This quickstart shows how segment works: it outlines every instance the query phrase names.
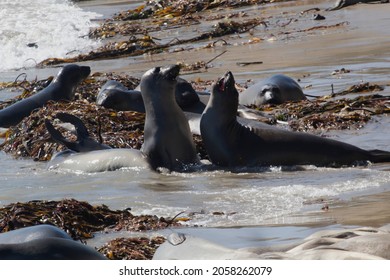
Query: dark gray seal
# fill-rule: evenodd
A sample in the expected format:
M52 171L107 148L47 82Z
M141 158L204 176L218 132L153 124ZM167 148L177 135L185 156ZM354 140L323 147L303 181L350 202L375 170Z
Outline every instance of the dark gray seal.
M54 226L48 225L39 225L15 230L0 234L0 259L3 260L82 260L93 260L106 259L103 255L97 252L96 250L71 239L70 236L60 229Z
M96 103L101 106L112 109L122 111L135 111L144 113L145 109L141 93L140 85L134 90L130 90L118 81L110 80L102 87L98 94ZM196 106L199 102L200 99L197 93L189 82L177 76L176 81L177 79L175 90L175 98L177 103L184 111L191 110L195 110Z
M263 124L262 126L243 126L237 121L236 116L239 94L235 87L235 82L232 73L228 72L212 86L212 94L209 102L201 118L200 129L204 145L213 164L226 167L247 166L313 165L320 166L335 166L352 165L361 161L382 162L390 162L390 152L377 150L367 151L346 143L305 133L293 132Z
M53 81L45 88L37 93L29 97L19 101L1 110L0 111L0 127L9 127L18 124L21 120L29 115L32 111L45 105L48 101L71 100L74 98L75 91L78 84L86 78L91 73L90 67L86 66L79 66L71 63L70 65L64 66Z
M65 138L59 131L55 129L49 119L45 119L45 125L47 129L53 140L66 147L71 151L76 152L86 152L98 150L111 149L111 147L102 143L97 142L97 141L90 137L89 133L86 127L82 121L77 117L73 115L66 113L57 113L55 117L63 122L68 123L74 125L77 138L75 142L70 141Z
M112 80L108 80L103 86L100 90L97 97L96 103L101 106L112 109L120 111L134 111L144 113L145 110L140 90L130 90L118 81Z
M247 106L252 105L259 106L265 104L280 104L284 103L288 101L296 101L305 100L306 98L300 86L296 81L289 77L281 74L277 74L263 81L257 83L251 86L244 91L239 95L239 104Z
M180 69L179 65L173 65L163 68L157 67L148 71L142 76L140 86L146 112L144 131L144 143L141 150L147 157L152 168L166 168L171 171L180 171L185 170L188 166L199 163L199 161L188 122L183 112L175 100L175 89Z

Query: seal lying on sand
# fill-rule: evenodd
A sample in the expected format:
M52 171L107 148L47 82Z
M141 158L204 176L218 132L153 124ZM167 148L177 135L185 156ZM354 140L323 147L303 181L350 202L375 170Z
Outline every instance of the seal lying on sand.
M234 259L289 259L300 260L304 259L313 260L325 259L332 260L352 259L357 260L377 260L390 259L390 228L388 225L380 228L363 228L319 231L306 238L297 244L276 245L275 247L260 248L249 248L233 249L222 246L198 237L180 233L172 233L162 245L157 250L153 258L154 260L171 259Z
M134 90L130 90L128 89L118 81L110 80L102 87L98 94L96 103L99 105L104 107L122 111L135 111L144 113L145 109L141 93L140 85ZM179 77L176 78L175 98L178 105L184 110L190 109L200 101L199 97L189 82Z
M56 77L47 87L35 94L29 97L19 101L1 110L0 111L0 127L9 127L17 124L24 118L29 115L32 111L45 105L48 101L71 100L74 98L75 91L78 84L86 78L90 73L90 67L86 66L79 66L74 64L70 64L63 67Z
M354 5L360 3L389 3L389 0L337 0L332 8L328 8L327 11L329 11L338 10L348 6Z
M144 143L141 149L148 159L153 169L161 168L165 168L176 171L186 169L189 165L198 164L199 160L188 122L183 112L178 105L175 99L175 90L180 68L177 64L162 68L157 67L148 71L142 76L140 86L146 112L146 116L144 130Z
M107 259L102 255L95 250L89 247L71 239L65 232L54 226L48 225L39 225L15 230L0 234L0 259L5 260L90 260Z
M338 141L304 133L293 132L266 125L260 127L244 126L237 122L236 115L239 95L235 87L234 77L230 71L212 85L212 95L201 119L200 128L204 145L211 160L214 164L227 167L244 166L314 165L321 166L333 166L352 165L361 161L382 162L390 162L390 152L375 150L369 151Z
M289 77L281 74L277 74L263 81L257 83L251 86L241 93L239 95L239 104L247 106L252 105L259 106L265 104L281 104L288 101L294 101L305 100L306 98L302 90L302 89L296 81Z

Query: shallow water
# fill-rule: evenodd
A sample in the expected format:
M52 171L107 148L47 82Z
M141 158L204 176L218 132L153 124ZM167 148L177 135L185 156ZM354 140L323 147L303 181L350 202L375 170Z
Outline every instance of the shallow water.
M234 236L237 248L255 245L246 235L254 235L265 229L263 225L288 225L293 224L332 223L332 219L321 210L325 202L331 204L336 201L349 201L358 196L390 191L390 164L383 164L337 169L306 166L302 169L273 167L239 172L215 171L180 174L159 174L149 171L132 169L92 174L64 173L46 170L46 165L28 160L16 160L0 152L0 205L6 205L13 202L40 199L51 199L74 198L96 204L103 203L114 209L132 208L133 214L148 214L173 216L181 212L192 219L185 224L231 228L223 232L228 235L223 243L232 243L228 236ZM284 73L300 79L306 93L319 96L330 93L332 84L337 92L362 81L386 85L390 83L389 73L390 65L390 29L388 29L390 5L360 5L329 13L321 11L327 18L326 25L348 20L350 24L346 28L308 33L296 33L291 38L279 37L275 40L253 45L238 44L245 39L234 36L229 37L235 44L210 50L193 50L185 52L81 63L92 66L93 71L124 71L139 77L143 72L159 63L193 62L215 56L224 50L229 51L216 61L206 72L188 75L186 79L215 79L229 69L234 73L238 82L242 83L249 79L256 81L274 73ZM385 115L373 120L361 130L345 131L327 131L320 134L365 148L390 150L390 119ZM334 1L297 1L299 5L288 3L277 7L273 5L258 8L262 15L284 15L285 20L291 14L313 7L325 8L332 5ZM91 5L84 3L86 10L109 14L122 5L107 6L93 0ZM291 234L291 238L303 237L311 228L292 229L284 226L284 232ZM49 68L41 70L31 69L26 73L47 77L49 73L58 70ZM274 234L277 243L289 238L270 229L265 235L269 238ZM0 72L1 80L11 80L18 75L17 71ZM275 31L259 28L254 35L268 38ZM235 63L244 61L264 61L261 65L241 67ZM303 18L293 29L302 29L315 23ZM332 75L333 71L343 67L352 71L348 74ZM199 234L216 236L218 231L210 231ZM388 85L381 94L390 95ZM233 229L245 227L244 232L239 233Z

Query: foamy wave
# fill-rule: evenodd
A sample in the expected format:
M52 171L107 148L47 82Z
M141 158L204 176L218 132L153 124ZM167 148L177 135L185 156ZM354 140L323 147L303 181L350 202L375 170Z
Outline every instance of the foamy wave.
M100 18L99 14L84 11L67 0L42 0L38 1L28 0L1 0L0 19L0 71L34 66L41 61L50 57L64 58L82 53L88 52L99 45L99 42L91 40L87 36L91 27L96 25L90 21L93 19Z

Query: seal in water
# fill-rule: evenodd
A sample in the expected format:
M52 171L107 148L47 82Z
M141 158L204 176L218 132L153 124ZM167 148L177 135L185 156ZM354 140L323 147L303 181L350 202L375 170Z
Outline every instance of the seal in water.
M184 171L188 165L198 164L199 160L188 122L183 112L175 100L175 89L180 69L179 65L172 65L163 68L157 67L148 71L142 76L140 86L146 112L144 131L144 143L141 150L147 157L153 169L162 168L166 168L171 171Z
M335 166L352 165L362 161L381 162L390 162L390 152L375 150L367 151L346 143L309 134L289 131L264 124L256 127L250 125L244 126L238 122L236 116L239 94L235 87L234 77L231 72L227 72L223 77L213 84L211 97L201 119L200 128L204 145L211 160L214 164L227 167L244 166L314 165L321 166Z
M6 232L0 234L0 259L5 260L82 260L93 260L106 259L104 256L92 248L89 247L71 239L70 236L60 229L54 226L48 225L37 225Z
M251 105L259 106L265 104L281 104L288 101L296 101L305 100L306 98L300 86L296 81L289 77L281 74L277 74L263 81L257 83L251 86L240 94L239 95L239 103L246 106Z
M116 170L124 167L149 168L149 165L145 157L139 150L133 149L113 149L109 146L98 142L90 137L86 127L80 119L72 115L65 113L58 113L55 117L64 122L70 123L75 126L77 139L74 143L68 140L57 130L53 126L50 121L46 119L45 122L46 127L52 138L69 149L58 153L54 155L48 164L48 169L57 169L80 172L99 172Z
M0 111L0 127L9 127L18 124L21 120L29 115L33 110L41 107L49 101L72 100L74 96L75 90L79 83L85 79L91 73L90 67L86 66L79 66L74 64L70 64L63 67L56 77L47 87L35 94L29 97L19 101L1 110Z
M389 0L337 0L334 5L334 6L325 10L329 11L338 10L348 6L354 5L360 3L368 3L372 4L381 3L389 3Z

